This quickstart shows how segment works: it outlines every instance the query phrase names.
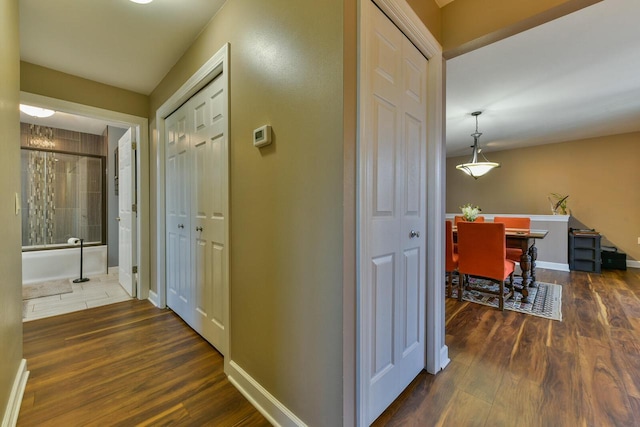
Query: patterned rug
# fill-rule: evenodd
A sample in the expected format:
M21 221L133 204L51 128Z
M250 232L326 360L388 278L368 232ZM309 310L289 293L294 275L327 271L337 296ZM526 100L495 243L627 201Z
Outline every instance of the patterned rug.
M521 282L521 277L514 280L516 287L515 296L504 301L504 309L555 320L562 321L562 313L561 308L562 298L562 285L541 282L537 281L537 287L529 288L529 300L533 302L525 303L521 302L522 295L517 289ZM498 299L497 295L490 294L475 290L465 290L463 296L463 300L498 308ZM471 278L472 286L484 288L497 292L499 286L492 282L480 279ZM458 289L456 276L454 280L454 287L452 297L457 298Z

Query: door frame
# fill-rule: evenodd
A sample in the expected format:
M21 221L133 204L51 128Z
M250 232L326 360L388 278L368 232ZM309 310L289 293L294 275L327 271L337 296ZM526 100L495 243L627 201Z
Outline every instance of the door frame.
M367 364L362 351L368 325L367 319L362 318L362 307L365 302L361 290L362 271L369 266L364 258L362 249L369 239L361 216L365 206L364 175L365 169L361 142L364 138L364 91L369 85L369 77L362 71L367 40L366 30L371 19L366 2L373 2L373 7L378 7L418 49L429 61L427 86L427 206L425 230L427 231L426 254L426 359L425 370L434 375L449 363L444 327L444 258L445 183L444 94L444 63L442 48L410 6L406 0L361 0L359 4L358 75L357 185L356 194L357 223L356 228L357 251L356 258L356 307L345 306L345 319L356 318L356 335L352 341L355 345L356 363L353 373L345 372L345 382L354 380L355 395L345 393L345 407L348 400L355 400L356 420L344 419L344 425L366 425L366 411L363 393L367 387L365 371ZM345 384L344 390L349 390L349 384Z
M157 137L157 202L156 206L157 218L156 238L158 250L156 256L157 293L149 291L149 299L158 307L165 308L167 300L166 291L166 221L165 148L164 144L165 136L165 119L206 85L222 74L223 84L223 90L226 98L224 102L225 130L227 145L227 163L230 157L229 112L229 43L226 43L206 62L175 92L156 110L155 126ZM230 270L229 255L230 251L229 228L229 214L225 212L226 219L224 232L226 245L225 258L223 262L227 271L227 285L226 300L222 302L226 306L224 323L225 327L224 346L227 350L224 359L225 373L230 359L230 293L228 288L230 281ZM226 207L229 211L229 198L227 193ZM229 171L226 178L228 187L230 184Z
M22 91L20 91L20 102L36 105L62 112L103 120L114 126L124 128L132 128L135 133L135 140L138 144L136 159L136 175L137 179L136 188L137 197L136 236L137 240L136 249L138 271L136 283L136 294L138 299L146 299L149 295L150 271L150 234L149 219L150 215L149 168L149 130L147 118L63 100Z

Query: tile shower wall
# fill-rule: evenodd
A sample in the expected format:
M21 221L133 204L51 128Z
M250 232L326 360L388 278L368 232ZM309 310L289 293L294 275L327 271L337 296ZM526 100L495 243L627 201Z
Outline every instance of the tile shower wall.
M104 170L102 157L89 157L82 155L106 156L107 148L102 136L57 129L36 127L22 123L21 128L21 146L26 149L22 151L23 248L40 247L51 245L66 245L69 236L84 238L86 243L101 243L103 238L103 180Z

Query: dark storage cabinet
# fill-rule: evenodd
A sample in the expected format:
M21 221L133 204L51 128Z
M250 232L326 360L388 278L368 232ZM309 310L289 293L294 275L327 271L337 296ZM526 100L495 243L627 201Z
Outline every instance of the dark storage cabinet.
M602 264L602 269L611 269L626 270L626 253L619 251L616 247L610 246L602 246L601 256Z
M574 270L601 273L601 245L600 243L601 237L599 233L592 230L582 230L570 229L569 236L569 264L570 270Z

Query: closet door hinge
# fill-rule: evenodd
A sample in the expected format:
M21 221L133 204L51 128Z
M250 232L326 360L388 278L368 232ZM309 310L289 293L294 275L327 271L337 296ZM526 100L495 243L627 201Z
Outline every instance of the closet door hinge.
M137 148L137 144L136 142L132 142L132 149L134 152Z
M132 274L137 274L138 272L138 266L132 266Z
M137 204L133 203L135 204L132 204L132 209L131 207L132 212L136 212L137 214Z

